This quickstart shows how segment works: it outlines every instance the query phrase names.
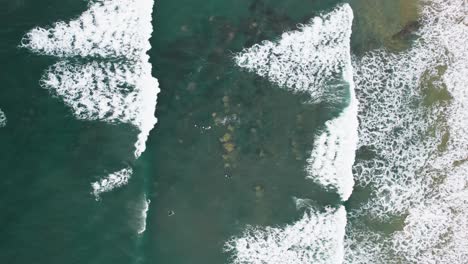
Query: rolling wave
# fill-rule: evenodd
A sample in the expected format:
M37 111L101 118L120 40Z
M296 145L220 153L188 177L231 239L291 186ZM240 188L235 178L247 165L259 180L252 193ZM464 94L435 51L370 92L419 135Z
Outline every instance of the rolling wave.
M243 234L239 237L233 238L225 244L225 251L235 253L233 264L249 263L254 264L268 263L269 264L281 264L288 263L292 264L307 263L327 264L334 263L342 263L343 259L344 249L343 242L345 233L346 219L346 212L343 206L336 209L330 208L326 208L322 211L311 209L304 213L303 217L298 221L292 224L281 227L247 227Z

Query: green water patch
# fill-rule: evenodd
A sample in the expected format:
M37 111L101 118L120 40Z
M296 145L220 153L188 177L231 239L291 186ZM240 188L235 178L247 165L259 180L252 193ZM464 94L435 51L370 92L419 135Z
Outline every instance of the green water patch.
M376 0L350 0L349 2L354 11L355 16L353 25L352 46L352 50L357 54L361 54L369 50L385 47L390 50L395 52L407 49L415 38L415 34L421 25L419 21L419 4L420 0L400 0L394 1Z
M420 87L421 85L422 92L424 99L423 104L428 107L429 107L438 103L445 103L449 102L452 98L443 80L444 75L447 69L447 65L437 65L434 69L430 69L422 74Z
M310 97L305 94L294 94L234 65L233 54L260 41L277 39L284 31L296 29L296 24L306 22L316 14L326 11L337 3L332 1L325 3L311 2L309 7L298 8L300 1L243 1L229 13L230 3L209 2L195 5L188 15L183 15L187 10L176 11L171 18L171 23L163 22L157 26L152 41L151 59L155 67L154 74L159 80L162 90L158 100L157 115L159 121L148 142L148 149L139 162L148 164L151 175L146 175L151 203L143 245L146 257L141 263L227 263L229 257L222 252L223 244L233 235L239 234L247 225L276 226L295 222L301 215L294 202L294 197L312 199L320 206L339 204L340 200L336 192L325 190L306 179L305 167L316 136L325 122L340 113L342 107L325 103L311 104ZM181 3L160 2L154 17L156 22L168 13Z
M422 106L428 108L442 106L447 106L453 99L444 82L444 75L447 69L447 65L439 65L431 69L429 69L423 73L420 84L422 96ZM429 130L429 136L436 137L439 139L439 143L437 147L438 151L442 153L447 150L450 139L450 133L446 118L443 113L439 113L434 124Z

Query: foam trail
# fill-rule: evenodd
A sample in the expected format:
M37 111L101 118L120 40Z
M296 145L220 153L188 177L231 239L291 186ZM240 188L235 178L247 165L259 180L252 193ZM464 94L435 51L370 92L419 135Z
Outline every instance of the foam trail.
M238 65L263 77L280 86L295 92L305 92L311 95L312 101L321 101L327 99L332 80L343 78L349 87L349 104L338 118L328 121L324 132L316 138L315 145L307 166L308 178L313 180L327 188L336 190L343 200L347 200L351 194L354 183L352 172L357 142L357 108L358 102L355 97L350 50L350 41L353 12L348 4L344 4L331 12L320 17L316 17L308 24L301 26L299 30L284 33L277 42L265 41L241 52L234 59Z
M321 264L335 264L342 263L343 257L344 240L346 221L346 212L342 206L337 209L327 208L322 212L311 209L305 213L302 219L292 224L281 227L248 227L241 237L234 237L225 244L225 251L234 253L233 264L241 264L245 263L254 264L261 264L265 263L272 264L308 264L312 263Z
M362 107L359 112L361 122L359 132L359 147L370 151L376 156L371 159L358 160L354 168L357 183L362 186L371 186L373 191L372 201L362 207L361 211L383 219L390 216L404 213L414 202L423 200L426 193L431 184L431 177L418 177L418 172L425 167L431 153L437 150L438 143L433 138L424 136L430 127L435 125L433 116L430 110L422 106L423 96L419 90L419 85L426 68L420 65L426 65L418 50L414 50L410 53L397 55L382 51L372 52L360 60L355 77L359 99Z
M349 264L366 264L373 263L378 264L395 263L390 254L388 248L390 246L387 239L380 233L369 229L365 224L357 225L351 221L349 221L346 230L346 234L344 242L345 252L344 263Z
M409 210L409 214L405 221L404 229L394 234L392 241L394 251L405 256L406 261L416 263L465 263L468 257L468 95L466 87L468 87L468 63L466 59L468 55L466 44L468 40L468 6L466 1L459 0L451 1L434 0L425 2L425 8L423 14L427 27L423 28L421 34L425 37L430 48L436 50L443 54L442 63L447 66L447 70L443 74L442 81L452 98L447 106L438 107L438 114L443 116L446 121L446 130L449 136L446 146L441 148L430 159L430 171L420 176L433 178L437 180L443 179L441 183L434 182L423 200L417 203Z
M123 186L127 184L130 178L133 173L133 169L129 167L110 174L105 178L91 184L93 189L93 190L92 194L95 196L96 200L99 200L102 193L111 191L116 188Z
M359 146L369 148L377 156L370 160L361 160L356 165L356 178L361 185L373 185L375 199L365 208L375 216L382 218L389 214L402 214L415 205L421 203L432 190L436 182L434 172L453 167L453 162L467 158L468 141L466 135L468 120L466 112L467 97L464 89L466 81L462 76L468 70L462 59L467 53L463 43L467 38L466 25L459 23L462 15L455 10L463 3L457 0L450 3L437 0L425 2L423 13L423 21L425 25L421 31L421 39L407 52L395 54L382 50L372 52L363 57L358 63L356 76L358 93L362 108L360 110L361 121ZM439 91L447 90L453 98L448 104L437 102L430 106L424 105L424 89L432 89ZM446 144L447 150L441 153L444 134L450 135ZM460 43L445 44L448 39L461 39ZM435 136L429 135L431 130L435 130ZM445 125L439 120L447 120Z
M359 217L376 218L385 221L394 214L404 216L403 228L388 235L378 234L381 238L375 241L375 247L352 248L358 234L363 234L359 228L350 229L345 263L357 264L370 262L360 261L374 251L376 257L371 263L465 263L468 256L468 96L466 88L468 84L467 42L468 36L467 6L465 0L424 0L422 4L422 27L418 33L420 37L408 51L396 54L381 50L369 53L356 63L357 94L361 102L360 146L371 149L375 154L374 159L359 161L356 165L356 179L358 184L372 186L372 198L359 209L352 213L354 222L359 222ZM439 93L448 92L450 96L444 101L424 103L428 89ZM362 236L363 242L377 233L372 231Z
M96 61L80 66L76 65L66 60L59 62L48 70L42 80L44 87L55 89L55 93L61 97L74 111L75 116L81 119L128 123L137 127L140 131L135 147L135 158L139 157L145 149L146 139L157 120L154 116L157 97L159 90L157 80L151 76L151 65L148 61L149 57L146 53L151 47L149 41L152 31L152 0L90 0L89 9L75 19L68 22L57 22L50 28L35 28L26 34L22 41L21 46L41 54L56 56L62 58L73 58L77 57L99 59L100 63Z
M7 123L7 118L4 112L0 109L0 128L3 127L5 127Z

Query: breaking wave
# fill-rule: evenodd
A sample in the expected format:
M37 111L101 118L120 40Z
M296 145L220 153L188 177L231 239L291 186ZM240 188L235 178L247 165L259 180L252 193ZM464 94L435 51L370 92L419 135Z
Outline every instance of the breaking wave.
M467 6L465 0L424 0L422 4L421 28L418 33L419 37L409 50L395 54L384 50L373 51L355 61L357 92L360 103L360 148L372 153L372 158L360 160L355 165L356 184L370 187L372 191L371 198L358 209L350 213L353 223L365 218L388 222L393 216L404 217L402 228L387 235L373 230L366 230L358 225L354 228L350 228L347 237L346 263L368 263L369 256L374 256L371 263L464 263L468 257L468 96L466 88L468 84L468 65L467 60L468 22L466 14Z
M306 169L308 174L307 178L311 179L325 187L335 189L343 201L346 201L350 196L353 190L354 182L352 171L352 167L355 160L355 153L358 140L358 120L357 116L358 108L358 102L355 96L353 76L353 71L350 52L350 39L352 18L348 26L349 32L348 36L347 48L348 52L347 61L343 71L343 77L347 82L349 86L349 104L337 118L327 121L325 125L325 131L315 139L312 151L311 156L307 161L308 165Z
M343 206L337 209L327 208L323 211L311 209L304 213L303 218L293 224L282 227L247 227L242 236L233 238L225 244L225 251L234 253L233 264L241 264L245 263L256 264L282 264L286 263L293 264L307 264L311 263L324 264L333 264L342 263L343 259L343 242L345 233L346 219L346 212Z
M277 42L266 41L244 50L234 57L235 61L239 66L257 74L280 86L295 92L305 92L311 95L312 101L321 101L326 99L325 95L330 94L331 80L343 79L349 88L349 104L343 111L340 116L327 122L323 133L317 136L306 170L308 174L307 178L338 192L343 200L348 200L354 185L352 170L357 142L357 106L358 102L355 97L350 50L350 41L353 12L349 5L345 4L326 14L321 17L316 17L308 24L301 26L299 30L284 33Z
M157 120L154 115L157 92L154 88L159 84L151 75L151 67L147 67L146 63L138 63L132 64L112 62L94 62L79 64L62 61L49 68L41 80L42 85L50 90L72 109L76 118L86 120L97 120L109 122L119 122L131 124L140 129L136 146L135 154L136 158L144 151L146 139Z
M151 47L149 41L152 31L151 19L153 0L147 0L101 0L90 1L89 9L79 17L67 23L63 22L56 22L52 28L36 28L27 33L23 39L21 46L41 54L56 56L64 59L74 57L91 58L105 60L101 62L94 62L81 65L64 60L51 67L46 73L42 81L44 87L52 89L73 109L76 117L82 119L129 123L137 127L140 131L136 145L135 157L139 157L145 149L145 143L150 131L154 126L157 120L154 116L157 97L159 90L157 80L151 76L151 65L148 61L149 57L146 53Z
M141 213L139 217L139 227L137 233L140 234L144 233L146 230L146 225L147 213L149 209L149 206L151 201L145 197L144 197L141 210Z
M26 34L21 43L21 47L27 48L36 53L55 56L62 59L46 71L41 80L41 85L49 90L71 108L75 117L84 120L95 120L113 123L128 123L138 128L139 132L135 145L134 157L138 158L144 151L146 147L146 141L157 120L154 116L159 89L157 79L153 78L151 74L152 67L149 61L149 57L146 53L151 47L149 42L152 32L152 16L153 0L90 0L88 10L69 22L58 22L49 28L35 28Z
M7 118L4 112L0 109L0 128L3 127L5 127L7 123Z

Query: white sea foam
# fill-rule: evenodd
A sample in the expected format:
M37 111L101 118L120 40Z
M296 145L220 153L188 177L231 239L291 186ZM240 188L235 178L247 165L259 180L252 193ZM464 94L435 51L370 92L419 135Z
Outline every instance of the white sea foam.
M21 46L41 54L52 55L62 58L79 57L88 59L97 59L96 61L79 65L66 60L60 62L50 68L43 77L42 82L44 86L53 90L55 94L62 98L66 104L72 108L76 117L82 119L129 123L137 127L140 131L135 147L135 158L139 157L145 149L146 139L157 120L154 116L157 97L159 90L157 80L151 76L151 65L148 61L149 57L146 53L150 48L149 38L152 32L152 12L153 0L94 0L89 2L89 9L75 19L68 22L59 22L48 28L35 28L25 35Z
M0 109L0 128L3 127L5 127L7 123L7 118L4 112Z
M465 263L468 258L468 215L467 211L468 197L468 191L466 188L467 167L465 164L464 168L457 172L465 185L460 186L459 190L455 192L445 193L434 199L410 209L409 214L405 221L405 225L403 230L395 233L392 238L392 250L401 256L405 263Z
M111 191L116 188L123 186L127 184L130 178L133 173L133 169L129 167L110 174L105 178L91 184L93 189L93 195L95 196L96 200L99 200L102 193Z
M468 258L468 165L467 161L468 153L468 138L466 133L468 128L468 120L465 115L468 110L468 102L467 97L457 97L456 91L464 93L468 84L465 75L458 75L457 84L463 86L453 86L447 81L447 87L452 93L453 99L445 113L451 138L447 141L447 149L430 160L430 170L423 171L422 177L438 177L439 183L433 183L425 194L424 200L418 201L407 211L408 216L406 217L403 230L395 233L391 239L393 252L400 255L405 262L414 263L464 263ZM452 77L448 69L444 77L448 78ZM465 61L464 69L468 69L468 65ZM462 35L468 41L468 34ZM459 73L464 71L459 68ZM461 54L452 53L456 56ZM458 66L452 65L448 68ZM457 11L457 8L450 11ZM465 33L468 28L465 27ZM467 56L458 59L463 59Z
M342 263L343 259L343 244L346 222L346 212L343 206L337 209L327 208L323 211L313 210L307 211L300 220L292 224L281 227L248 227L241 237L235 237L226 243L225 250L234 254L232 261L233 264L262 264L266 263L271 264L308 264L312 263L321 264L333 264Z
M468 95L468 68L466 43L468 39L467 5L465 0L424 0L422 4L422 28L419 32L420 37L410 50L397 54L380 51L371 52L358 62L356 75L357 93L361 103L360 145L371 149L376 155L374 159L361 161L356 164L356 179L358 184L373 186L372 198L352 215L386 220L389 215L406 215L402 230L395 232L376 242L375 248L383 249L377 255L390 257L373 259L371 263L464 263L468 257ZM452 98L447 103L435 103L425 106L421 103L424 95L420 87L427 89L428 81L439 91L446 87ZM358 260L370 254L364 250L347 247L346 263L370 263ZM348 234L348 244L352 245L358 232L352 229ZM363 241L376 233L370 232Z
M367 264L371 263L380 264L394 263L388 249L388 241L383 234L373 231L363 226L356 227L352 222L349 222L346 228L346 234L344 242L345 248L344 259L343 263L350 264Z
M420 39L409 51L398 54L392 54L385 51L376 51L368 54L358 62L355 79L357 84L358 97L361 102L360 116L361 120L359 146L368 148L375 153L376 157L370 160L361 160L356 165L356 178L361 185L372 185L375 192L375 197L366 208L379 218L389 214L402 214L414 205L419 204L432 192L437 171L452 167L454 161L467 158L468 141L466 134L468 119L465 109L467 104L466 81L463 77L467 70L463 60L466 54L463 41L457 45L453 43L446 43L447 39L467 39L466 26L461 22L460 12L455 12L461 5L460 1L447 2L435 0L425 2L423 26ZM422 103L424 95L420 87L427 89L426 80L443 74L442 80L431 84L436 89L442 89L444 83L453 98L448 106L439 103L428 107ZM447 148L442 154L438 149L442 136L447 130L450 135ZM436 70L447 66L445 74ZM446 120L447 125L441 125L441 120Z
M352 170L357 142L357 106L358 102L355 97L350 50L350 41L353 13L349 5L345 4L322 16L314 18L309 24L302 25L299 30L284 33L277 42L266 41L245 50L234 57L237 64L279 85L295 92L306 92L310 94L313 101L325 100L324 96L329 93L331 80L342 78L349 84L350 104L345 108L339 117L327 122L323 133L317 137L307 167L308 179L311 179L327 188L336 190L344 201L351 195L354 184Z
M438 148L434 138L426 135L429 127L436 125L429 109L425 109L422 105L423 96L419 88L423 74L426 70L424 60L416 49L406 54L391 54L385 51L372 52L362 59L357 67L355 79L361 108L359 114L360 121L359 136L359 147L366 148L376 155L371 159L362 159L357 161L354 168L357 183L362 186L370 185L374 193L373 198L368 204L362 207L362 211L380 218L385 218L393 214L402 214L417 201L421 201L431 184L431 178L418 177L419 171L424 168L432 152Z

